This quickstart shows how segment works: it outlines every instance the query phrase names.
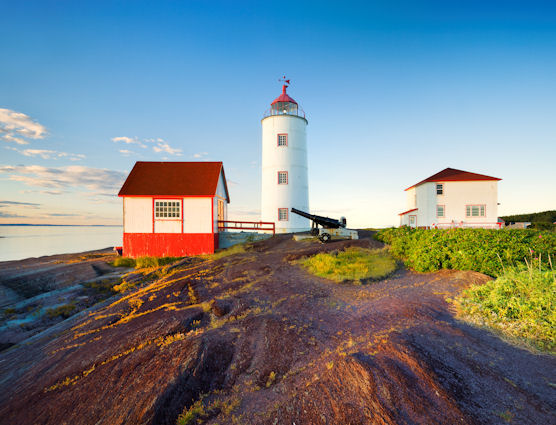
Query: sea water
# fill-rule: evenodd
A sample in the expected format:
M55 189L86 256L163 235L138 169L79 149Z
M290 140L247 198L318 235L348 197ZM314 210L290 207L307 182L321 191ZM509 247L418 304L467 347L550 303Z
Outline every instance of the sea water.
M55 254L74 253L118 246L122 246L122 226L116 226L4 226L0 226L0 261L9 261Z

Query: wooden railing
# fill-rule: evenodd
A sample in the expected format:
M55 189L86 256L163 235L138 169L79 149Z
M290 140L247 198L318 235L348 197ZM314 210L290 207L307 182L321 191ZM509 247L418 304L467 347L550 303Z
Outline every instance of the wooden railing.
M252 221L244 221L222 220L218 220L218 231L224 231L228 229L245 230L270 231L272 231L273 236L275 233L275 222L264 222L260 221L256 222Z

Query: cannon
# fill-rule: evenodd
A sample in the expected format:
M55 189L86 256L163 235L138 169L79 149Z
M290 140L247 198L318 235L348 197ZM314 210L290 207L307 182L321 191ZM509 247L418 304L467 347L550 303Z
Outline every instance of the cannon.
M291 212L311 220L311 234L314 236L318 236L319 240L324 243L328 242L333 236L345 238L358 239L358 233L356 230L346 229L347 222L345 217L343 217L339 220L327 217L310 214L292 207Z

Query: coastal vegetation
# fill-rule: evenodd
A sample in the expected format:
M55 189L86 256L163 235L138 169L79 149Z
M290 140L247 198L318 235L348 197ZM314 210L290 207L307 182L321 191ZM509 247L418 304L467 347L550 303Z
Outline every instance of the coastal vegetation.
M404 261L406 265L419 272L428 272L444 269L467 270L477 271L492 276L498 276L503 272L503 268L520 264L525 264L527 258L550 255L553 257L556 252L556 234L544 231L516 229L499 230L477 229L452 229L448 230L426 229L414 229L407 227L383 229L378 234L377 238L391 246L390 252L396 257ZM548 264L543 262L540 267L546 270Z
M521 222L528 222L532 223L528 227L529 229L546 230L556 232L556 210L545 211L536 213L524 214L512 215L500 217L506 224L510 223Z
M497 279L489 281L485 284L472 286L463 292L455 301L459 316L476 324L485 325L499 331L504 335L538 349L554 352L556 348L556 272L552 270L542 270L538 259L526 267L513 267L505 270Z
M556 234L534 230L505 230L461 229L447 230L402 228L381 230L377 237L391 245L391 252L412 268L420 272L429 272L441 269L474 270L496 278L484 284L472 286L463 292L454 301L460 317L472 323L489 327L522 344L542 350L554 352L556 345L556 273L553 268L553 259L556 252Z
M344 250L336 251L329 253L320 253L316 255L298 260L303 267L312 274L338 282L350 281L361 282L368 280L376 280L384 278L396 270L396 261L389 253L387 249L368 249L355 247L351 247Z

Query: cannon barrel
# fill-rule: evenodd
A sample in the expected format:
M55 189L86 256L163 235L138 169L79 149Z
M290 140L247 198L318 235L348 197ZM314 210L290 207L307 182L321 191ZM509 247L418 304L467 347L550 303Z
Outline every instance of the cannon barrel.
M315 215L310 214L292 207L290 211L311 220L315 223L325 228L336 228L345 227L345 225L342 221L327 217Z

